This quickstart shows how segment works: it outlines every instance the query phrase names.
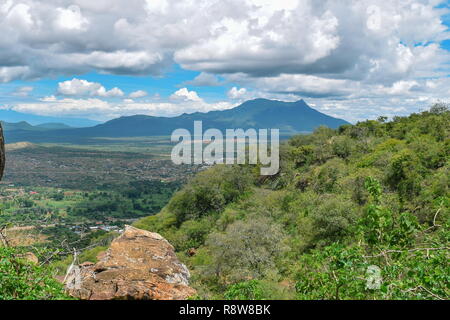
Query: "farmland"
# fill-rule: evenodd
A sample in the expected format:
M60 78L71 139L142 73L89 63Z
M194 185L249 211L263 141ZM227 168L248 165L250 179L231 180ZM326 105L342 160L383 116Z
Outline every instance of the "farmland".
M58 244L64 239L69 239L75 246L84 244L79 240L93 233L106 233L120 230L126 224L130 224L138 218L158 213L166 204L174 192L188 179L202 168L195 166L174 166L167 155L170 145L159 143L153 139L154 145L145 139L121 140L108 141L92 145L67 145L18 143L7 145L7 159L5 176L0 185L0 226L7 226L10 239L21 245L48 243Z

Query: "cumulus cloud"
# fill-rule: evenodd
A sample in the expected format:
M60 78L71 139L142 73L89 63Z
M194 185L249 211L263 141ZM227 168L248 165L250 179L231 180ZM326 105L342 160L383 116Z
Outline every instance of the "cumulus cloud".
M79 6L71 5L67 9L63 8L57 8L57 14L58 16L55 23L58 28L71 30L75 30L82 31L87 29L89 22L82 14Z
M196 78L183 84L183 86L217 86L227 81L237 88L246 88L252 95L309 98L318 104L336 103L336 111L353 116L346 108L361 103L368 109L381 105L375 100L384 95L394 111L398 102L391 99L411 99L403 108L410 110L414 104L435 99L449 99L448 89L443 86L449 73L450 53L441 46L441 42L450 38L450 33L442 18L448 13L444 0L407 0L381 1L377 0L341 1L311 0L127 0L46 0L5 0L0 3L0 83L91 72L125 75L163 75L169 66L176 63L186 69L201 72ZM107 90L99 84L78 84L76 89L69 84L58 93L75 98L77 90L83 91L83 96L90 98L124 96L119 88ZM171 96L170 102L204 103L195 91L182 88ZM238 92L231 92L230 97L244 95Z
M135 91L131 93L130 93L129 97L133 99L140 98L142 98L148 96L148 93L147 92L142 90L137 90L139 91Z
M125 99L120 102L111 102L96 98L75 99L75 98L58 98L54 96L44 98L37 102L31 103L19 103L10 107L10 109L21 112L50 116L56 114L60 116L73 117L87 117L94 120L104 121L119 117L140 114L156 116L166 116L170 117L179 115L185 113L204 112L234 108L237 104L221 101L210 103L203 101L195 92L182 90L173 94L177 97L183 97L182 99L178 98L168 102L150 101L152 102L137 102L131 99Z
M276 77L261 77L257 78L241 77L237 76L232 78L235 81L250 84L259 88L264 88L265 91L276 93L293 94L299 96L311 98L318 97L332 97L349 95L356 90L359 89L356 82L348 80L338 79L330 79L309 75L302 75L282 74Z
M237 87L234 87L228 91L227 96L231 99L241 99L247 96L247 92L246 88L242 88L238 89Z
M286 0L276 2L265 0L192 1L188 0L137 0L123 1L49 0L44 2L35 0L21 0L21 2L5 1L0 10L0 26L4 35L0 41L0 67L30 67L30 73L11 75L7 81L23 76L30 78L76 70L78 75L94 68L100 71L118 74L157 74L170 63L177 62L186 68L203 72L196 81L212 80L212 74L244 73L251 76L276 76L280 74L303 74L329 77L368 79L382 82L384 73L391 83L419 69L423 58L428 61L449 59L447 53L429 46L450 37L441 17L447 12L436 7L442 0L401 0L385 2L374 0L349 1Z
M71 96L87 96L110 97L121 97L125 95L122 90L116 87L112 89L107 91L104 86L99 83L91 82L85 80L74 78L74 79L62 82L59 83L57 92L62 95Z
M187 88L184 88L180 89L171 95L170 98L171 100L180 101L194 101L199 102L204 101L198 96L197 92L193 91L189 91Z

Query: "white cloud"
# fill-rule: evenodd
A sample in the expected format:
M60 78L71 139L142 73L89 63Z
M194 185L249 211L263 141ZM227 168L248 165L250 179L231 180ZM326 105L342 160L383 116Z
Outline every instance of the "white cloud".
M387 87L389 88L384 87L380 88L380 92L389 95L405 95L411 92L411 89L415 88L419 88L419 83L416 81L398 81L391 86L393 87Z
M82 14L79 6L71 5L67 9L61 8L57 8L58 13L58 17L56 21L56 24L59 28L71 30L86 30L89 24L89 22Z
M24 87L20 87L13 91L12 95L20 97L25 97L29 96L29 94L35 89L31 86L22 86Z
M124 96L124 92L120 89L116 87L108 91L103 87L99 90L99 91L98 95L102 97L120 97Z
M58 99L54 97L47 97L38 102L32 103L19 103L10 108L16 111L41 115L52 116L56 115L70 117L87 117L94 120L104 121L119 117L140 114L156 116L166 116L170 117L180 115L184 113L202 112L229 109L237 105L222 101L211 103L207 103L202 100L181 100L169 102L136 102L131 99L125 99L120 102L108 102L97 98L79 99L68 98Z
M204 101L198 96L197 92L193 91L189 91L187 88L184 88L180 89L171 95L170 98L171 100L180 101L192 101L199 102Z
M135 91L131 93L130 93L129 97L134 99L141 98L148 96L148 93L147 92L142 90L137 90L139 91Z
M124 96L123 91L116 87L108 91L100 83L90 82L85 80L74 78L74 79L58 83L58 93L62 95L71 96L87 96L110 97L120 97Z
M13 5L13 1L11 0L5 0L7 1L3 1L3 2L0 6L0 12L5 13L7 13L9 10Z
M320 77L308 75L302 75L282 74L276 77L261 77L255 78L238 76L231 78L235 81L245 83L265 90L265 91L277 93L293 94L304 97L321 97L330 96L332 97L349 95L353 92L358 89L357 83L349 80L333 79L328 79Z
M241 88L239 89L235 87L234 87L228 91L227 96L231 99L242 99L247 95L247 91L246 88Z
M23 3L19 3L13 7L9 10L5 9L8 7L4 7L6 15L6 21L9 23L14 25L19 28L23 30L27 30L33 25L33 21L32 17L30 13L30 9L31 9L29 5Z
M29 73L29 68L25 66L15 66L13 67L0 67L0 83L4 83L9 82L13 80L22 79L26 77Z
M146 6L145 8L149 14L162 14L166 13L167 9L169 5L167 0L146 0Z
M202 72L196 77L193 80L187 81L184 84L192 86L205 87L210 87L219 86L222 84L215 75Z
M449 99L448 78L450 67L450 53L441 47L440 42L450 38L450 33L443 20L449 9L443 9L444 0L395 0L391 1L365 0L320 1L314 0L197 0L46 0L3 0L0 5L0 83L93 72L124 75L162 75L167 68L176 62L186 69L200 72L199 77L181 84L186 87L223 85L226 80L237 88L246 87L248 98L257 95L268 97L273 96L288 99L303 97L313 99L317 106L335 102L337 112L362 117L363 113L344 111L351 106L359 110L358 104L362 104L368 115L379 106L396 108L398 101L392 99L410 99L402 108L413 110L414 103L421 104L438 99ZM119 87L108 91L100 84L90 83L61 89L65 95L76 97L78 89L85 98L124 96ZM171 97L171 102L191 102L204 103L195 92L183 88ZM387 97L385 104L373 100Z
M107 73L122 74L142 74L151 73L151 69L153 66L163 62L163 56L158 53L151 53L143 51L129 51L119 50L114 52L96 51L88 53L76 53L68 56L69 60L75 60L79 64L107 72Z
M242 73L255 77L285 74L300 74L321 76L327 78L347 78L392 83L421 70L420 52L431 43L450 38L442 19L446 10L437 8L440 0L401 0L381 2L377 0L344 1L290 0L277 1L261 0L232 0L222 1L200 0L133 0L127 1L49 0L44 2L35 0L22 0L17 4L5 0L0 9L0 28L3 34L0 44L0 67L23 66L31 68L25 77L32 78L51 74L82 73L92 70L117 74L160 74L163 69L175 61L190 69L204 72L198 80L208 75ZM428 61L448 60L448 53L429 48ZM18 60L13 66L10 59ZM16 74L7 81L21 76Z
M49 116L55 115L66 116L78 116L90 114L93 119L100 116L104 113L108 115L111 111L111 107L109 103L96 98L82 99L75 99L69 98L59 99L53 98L48 98L44 101L33 103L20 103L14 106L10 109L20 112Z
M57 101L57 98L53 95L51 96L47 96L43 98L40 99L40 101L45 102L53 102Z

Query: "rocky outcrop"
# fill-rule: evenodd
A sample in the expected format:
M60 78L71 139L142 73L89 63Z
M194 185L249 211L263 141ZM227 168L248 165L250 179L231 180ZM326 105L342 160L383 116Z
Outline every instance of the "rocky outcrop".
M103 300L122 299L145 300L184 300L197 293L188 285L190 275L188 269L177 258L173 248L168 241L158 234L127 226L123 234L114 240L108 250L99 256L99 262L95 264L89 263L72 267L66 278L66 287L69 293L74 297L86 300Z

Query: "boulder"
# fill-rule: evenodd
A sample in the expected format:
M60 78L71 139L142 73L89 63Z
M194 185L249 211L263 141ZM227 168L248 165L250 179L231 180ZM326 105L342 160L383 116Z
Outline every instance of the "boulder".
M189 286L189 272L186 266L179 261L175 254L173 246L159 234L135 228L127 225L125 231L111 243L110 248L99 257L99 261L94 264L90 263L77 266L72 266L66 277L66 290L74 297L86 300L183 300L195 295L196 291Z

